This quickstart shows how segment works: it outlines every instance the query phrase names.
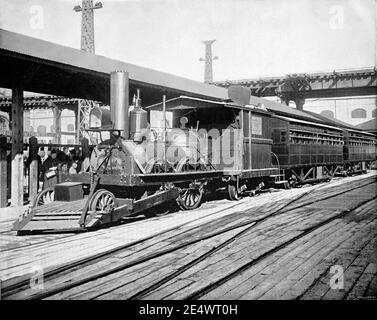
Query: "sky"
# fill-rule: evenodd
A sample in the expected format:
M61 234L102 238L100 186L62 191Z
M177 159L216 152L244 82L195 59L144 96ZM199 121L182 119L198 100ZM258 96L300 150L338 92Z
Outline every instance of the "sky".
M203 82L204 64L198 60L204 56L204 45L201 41L211 39L217 39L213 46L213 54L220 58L213 62L214 81L254 78L265 76L279 76L291 73L312 72L375 66L377 29L375 22L377 9L376 0L102 0L103 8L95 11L95 36L96 54L174 74ZM80 48L81 14L72 10L75 5L81 4L81 0L0 0L0 28L12 31L75 48Z

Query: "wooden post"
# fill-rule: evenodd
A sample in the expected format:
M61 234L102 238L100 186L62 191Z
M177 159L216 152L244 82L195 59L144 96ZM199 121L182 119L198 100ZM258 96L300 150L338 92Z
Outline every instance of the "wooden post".
M6 137L1 135L0 140L0 208L2 207L6 207L8 202L7 183L8 177L6 176L10 173L7 172L7 156L6 141Z
M23 108L24 110L23 101L23 90L20 84L14 84L12 90L12 126L12 151L11 156L12 160L11 177L11 206L23 206L23 197L24 193L23 186L23 177L24 173L23 162Z
M85 172L88 168L90 164L90 159L89 161L90 154L89 147L89 143L88 139L84 138L83 137L81 141L82 147L82 151L83 161L81 167L81 172Z
M80 142L80 112L80 102L78 99L77 103L77 107L75 110L74 108L75 116L76 137L76 144L79 144Z
M54 108L54 124L56 135L56 142L57 144L61 144L61 111L57 105L55 105Z
M29 140L29 156L30 162L29 160L30 165L29 170L29 200L32 204L37 195L39 186L39 178L38 157L38 144L37 146L38 141L36 137L32 136Z
M163 124L164 122L163 129L163 155L164 167L164 171L167 172L166 157L166 129L167 131L166 122L166 96L164 93L162 102L163 108Z

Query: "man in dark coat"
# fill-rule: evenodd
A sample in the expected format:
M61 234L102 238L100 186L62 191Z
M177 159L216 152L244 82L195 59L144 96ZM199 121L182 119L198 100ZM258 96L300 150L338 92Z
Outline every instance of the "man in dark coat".
M49 169L53 167L57 167L59 163L60 163L58 158L57 157L57 152L54 148L51 152L51 154L45 161L42 166L42 175L44 182L44 187L51 186L53 185L55 180L56 180L56 176L47 177L46 174L48 173Z
M46 173L51 167L55 167L59 164L59 160L57 157L57 151L54 149L51 150L51 155L47 157L43 164L43 173Z

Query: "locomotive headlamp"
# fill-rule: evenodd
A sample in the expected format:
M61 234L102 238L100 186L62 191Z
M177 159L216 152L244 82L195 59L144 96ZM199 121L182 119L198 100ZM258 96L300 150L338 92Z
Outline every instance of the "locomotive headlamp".
M89 118L89 128L92 129L112 129L112 124L111 119L110 110L107 109L103 107L95 107L90 111Z

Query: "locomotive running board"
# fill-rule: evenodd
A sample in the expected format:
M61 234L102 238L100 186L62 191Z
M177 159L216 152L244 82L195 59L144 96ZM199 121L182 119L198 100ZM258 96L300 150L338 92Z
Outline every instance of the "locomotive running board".
M87 199L86 198L70 202L60 201L55 201L45 205L32 208L30 208L14 222L12 230L17 231L20 233L24 232L51 231L76 231L83 230L79 223L80 218L82 213L82 209Z
M168 190L162 191L152 195L136 201L132 199L118 199L121 204L110 213L88 211L86 215L84 224L80 223L81 218L88 198L68 202L62 201L57 201L41 206L34 208L30 208L14 222L12 230L16 231L20 234L28 232L64 232L83 231L89 228L98 227L104 225L108 225L117 222L126 217L137 215L150 208L166 202L174 200L178 198L179 192L177 188L173 188Z
M85 222L85 228L91 228L105 224L110 224L121 220L122 218L136 215L143 212L145 210L166 202L175 200L179 197L179 192L177 188L171 188L171 189L159 192L136 201L132 199L126 199L122 200L123 204L114 209L111 213L106 214L101 212L97 212L94 216L89 214Z

